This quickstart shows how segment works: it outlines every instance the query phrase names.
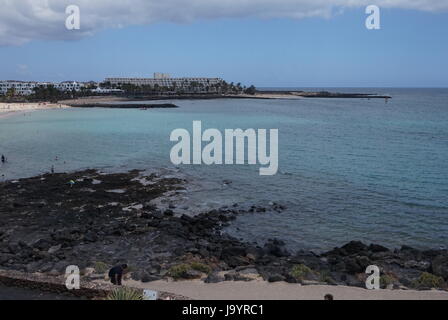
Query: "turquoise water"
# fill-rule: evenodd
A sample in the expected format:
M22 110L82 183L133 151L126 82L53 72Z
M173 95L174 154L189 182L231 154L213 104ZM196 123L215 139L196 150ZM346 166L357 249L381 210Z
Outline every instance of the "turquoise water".
M323 250L356 239L383 244L394 247L406 244L422 248L448 246L448 89L374 89L378 93L390 94L394 97L386 104L384 100L365 99L235 100L171 101L182 107L178 109L131 110L125 109L74 109L36 112L0 120L0 153L6 154L10 162L0 167L4 179L26 177L49 171L52 165L58 171L69 171L92 167L110 171L140 168L175 168L170 164L169 153L173 143L168 140L171 130L178 128L192 129L192 121L201 119L203 128L251 128L279 128L279 173L274 176L259 176L259 166L230 165L226 166L184 165L177 169L203 187L189 195L190 206L210 207L237 202L259 205L274 201L285 205L288 209L281 213L272 212L241 216L227 231L243 239L262 241L274 237L284 239L290 247ZM367 92L367 89L340 89L345 92L352 91ZM224 180L230 180L232 184L223 184Z

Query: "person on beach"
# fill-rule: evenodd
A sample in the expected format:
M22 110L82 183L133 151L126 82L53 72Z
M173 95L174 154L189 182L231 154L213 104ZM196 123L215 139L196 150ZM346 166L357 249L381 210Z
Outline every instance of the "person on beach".
M2 154L1 158L1 162L4 163L6 162L6 157Z
M122 282L121 284L123 274L128 267L127 264L123 264L114 267L110 269L109 274L108 273L111 283L115 285L122 285Z

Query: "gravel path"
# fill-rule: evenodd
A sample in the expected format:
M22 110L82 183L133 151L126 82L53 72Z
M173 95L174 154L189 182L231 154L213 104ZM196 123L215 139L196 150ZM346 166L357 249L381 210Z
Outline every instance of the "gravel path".
M78 298L71 296L60 295L28 289L12 287L6 287L0 285L0 300L80 300Z

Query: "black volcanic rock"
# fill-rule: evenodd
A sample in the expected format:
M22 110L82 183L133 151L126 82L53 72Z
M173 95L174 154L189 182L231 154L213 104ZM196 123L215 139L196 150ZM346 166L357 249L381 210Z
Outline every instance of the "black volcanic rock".
M448 280L448 254L444 254L446 255L440 255L433 259L431 265L432 272L436 275L443 277L446 280Z
M178 106L170 103L156 104L148 104L138 103L140 104L132 103L123 103L119 104L119 103L114 104L102 103L89 103L91 104L85 103L87 104L75 104L71 105L72 107L83 108L104 108L127 109L141 109L146 110L144 109L166 108L178 108Z
M352 241L348 243L341 247L341 249L345 250L346 253L350 255L351 254L357 254L366 252L368 248L366 245L359 241Z
M281 239L269 239L265 244L247 243L234 238L223 232L223 227L237 216L242 214L261 215L279 208L273 204L267 207L236 205L196 215L182 216L176 215L173 210L152 205L152 200L163 198L169 204L172 199L165 199L166 194L185 189L186 181L181 179L165 178L155 175L145 176L145 180L154 182L143 186L138 180L142 177L139 171L124 173L102 174L92 170L78 172L62 174L51 174L0 184L0 269L32 272L63 273L68 265L78 265L81 269L99 264L109 267L126 261L132 268L132 278L142 281L150 281L166 277L170 268L182 264L196 263L200 270L189 270L184 277L195 278L208 273L205 282L218 282L224 280L241 280L248 281L252 278L244 274L244 270L248 270L268 281L285 281L293 283L300 281L291 275L292 270L306 270L304 280L309 281L361 286L366 275L365 270L368 265L378 265L382 274L393 275L394 283L411 286L425 271L448 280L448 255L446 250L420 250L406 246L392 251L385 247L375 244L367 245L359 241L353 241L320 255L306 250L290 253ZM76 181L72 188L66 183L71 180ZM218 275L220 271L226 272L225 278ZM92 182L100 179L100 184Z
M290 254L285 248L285 244L283 241L276 239L269 239L268 241L263 248L266 254L272 255L276 257L285 257L290 256Z
M370 244L368 248L369 250L370 251L374 253L383 252L388 252L389 250L389 249L383 246L376 244Z

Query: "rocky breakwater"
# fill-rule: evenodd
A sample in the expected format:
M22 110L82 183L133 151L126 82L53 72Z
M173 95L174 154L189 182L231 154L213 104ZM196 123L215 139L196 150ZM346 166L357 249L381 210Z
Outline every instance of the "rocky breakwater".
M370 265L377 265L381 271L381 286L390 288L445 289L448 278L448 252L444 250L419 250L406 246L393 250L374 244L367 245L357 241L353 241L339 248L320 254L309 251L289 252L281 240L272 239L263 244L241 242L222 231L237 215L244 214L262 215L266 212L275 211L280 212L285 209L281 204L272 203L265 207L255 206L246 207L237 204L204 213L191 212L188 216L176 214L171 208L163 209L156 205L162 197L167 201L178 192L183 193L188 182L182 179L156 174L145 175L137 170L126 173L105 174L92 170L72 173L45 175L32 178L0 183L0 268L31 273L38 272L59 277L68 265L79 265L85 280L103 279L110 266L125 262L130 265L129 277L142 282L147 282L164 278L183 279L202 279L206 282L235 281L249 281L259 278L272 282L281 281L305 284L339 284L364 287L367 275L364 270Z
M139 109L143 110L152 109L159 109L176 108L180 107L176 105L171 103L147 104L149 103L113 103L78 103L76 104L71 104L70 107L85 108L104 108L127 109Z

